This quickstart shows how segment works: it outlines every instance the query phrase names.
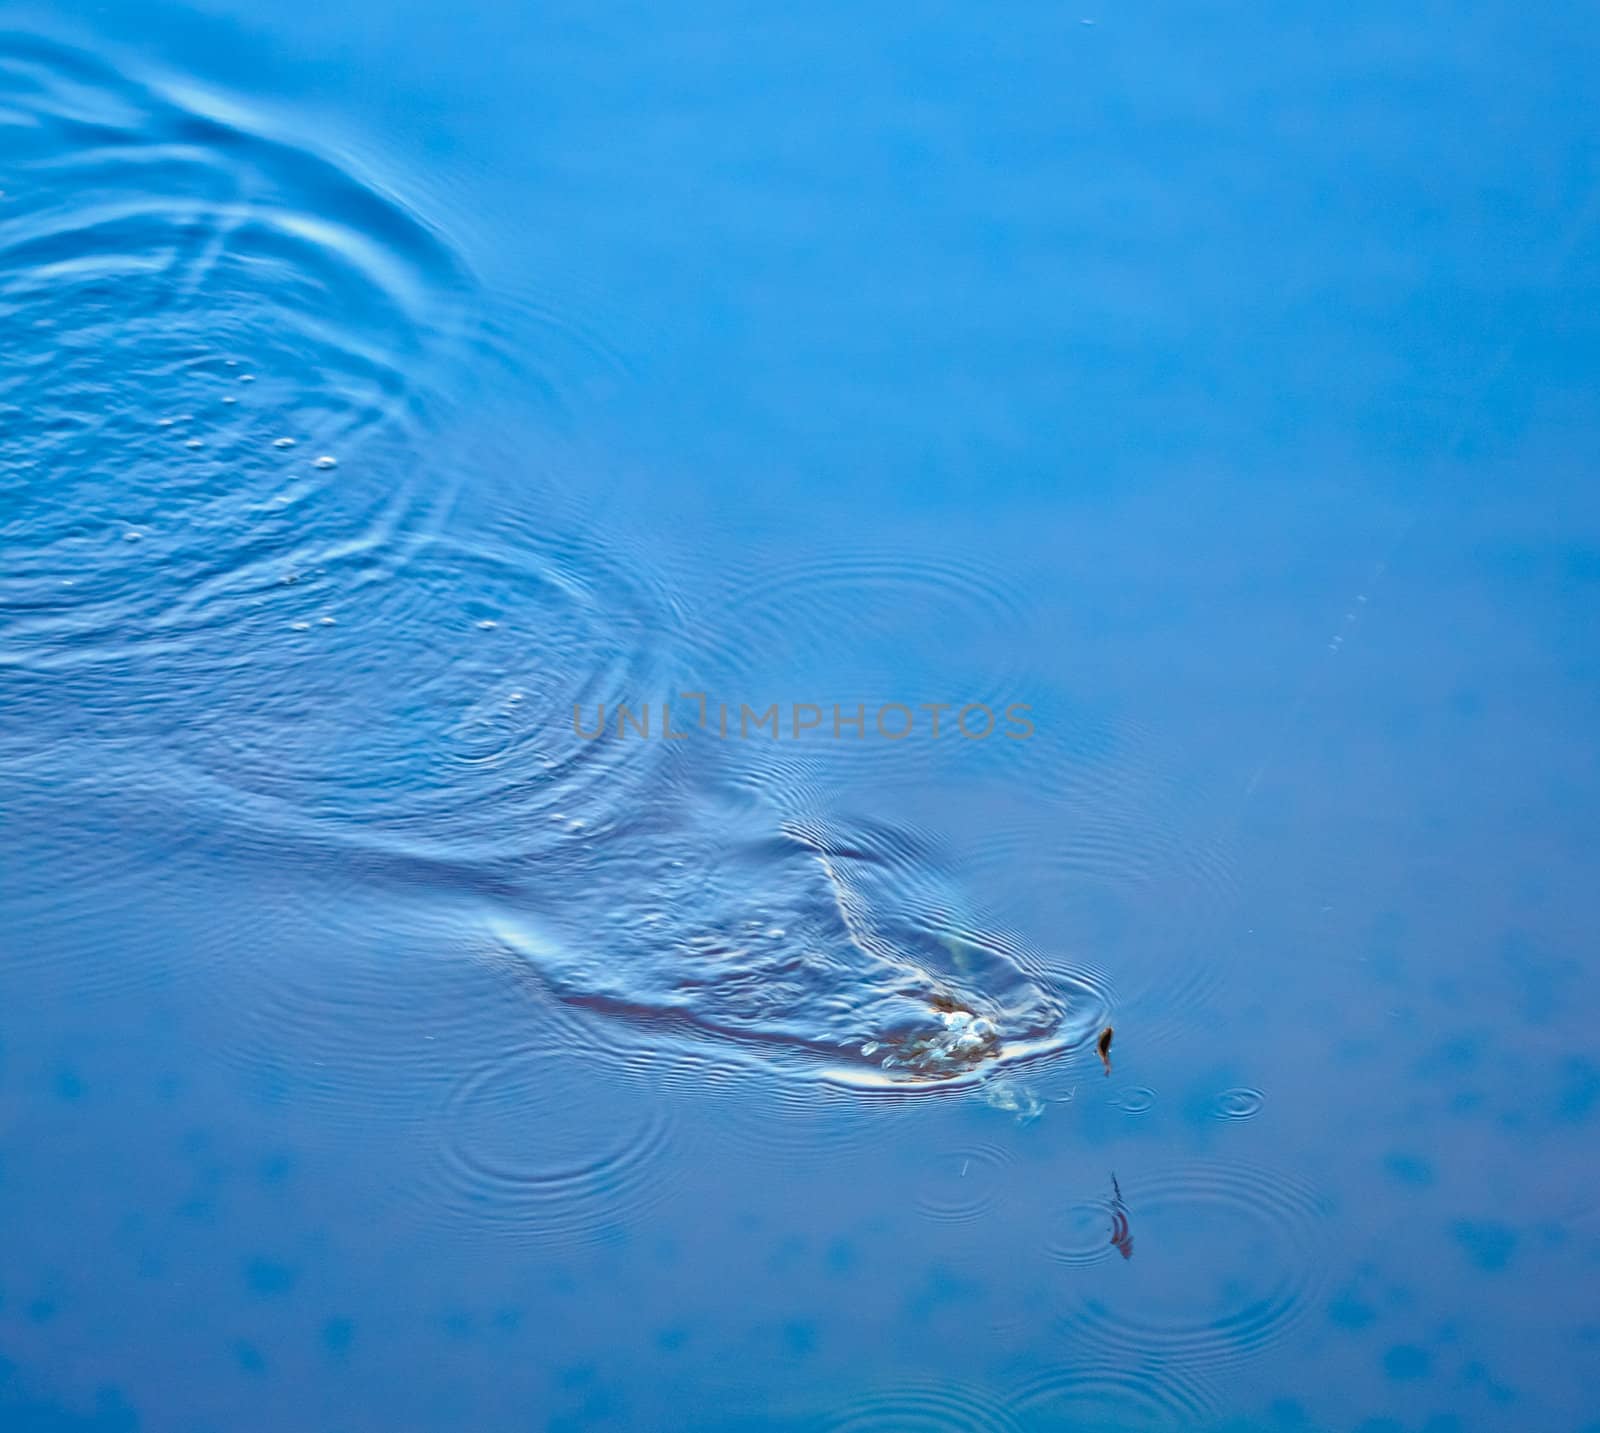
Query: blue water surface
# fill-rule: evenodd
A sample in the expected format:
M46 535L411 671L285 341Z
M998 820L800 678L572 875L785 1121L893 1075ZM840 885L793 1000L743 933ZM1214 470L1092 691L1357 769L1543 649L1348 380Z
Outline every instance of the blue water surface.
M1591 99L1600 21L1587 5L765 5L154 2L11 7L0 19L0 1426L11 1433L597 1429L1591 1433L1600 1426L1600 981L1593 972L1600 806L1600 125Z

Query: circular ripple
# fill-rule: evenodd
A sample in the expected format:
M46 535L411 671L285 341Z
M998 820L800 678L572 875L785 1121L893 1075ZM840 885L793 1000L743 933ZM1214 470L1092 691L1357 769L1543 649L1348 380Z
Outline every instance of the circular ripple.
M1010 828L996 831L984 845L993 864L1001 866L1026 852L1031 871L1043 863L1056 879L1071 882L1106 882L1132 888L1182 873L1214 904L1228 900L1236 889L1233 865L1210 832L1215 813L1196 799L1193 783L1179 778L1184 753L1144 724L1122 717L1050 704L1036 712L1037 735L1027 743L1030 805Z
M1141 1115L1150 1111L1154 1106L1157 1098L1155 1092L1147 1087L1137 1086L1120 1093L1111 1099L1111 1104L1125 1113L1132 1115Z
M0 607L8 616L0 663L47 668L115 662L174 635L159 619L197 584L265 554L381 538L423 526L441 496L411 461L442 403L445 375L473 344L474 285L439 237L388 197L311 153L147 85L84 53L30 36L0 38L0 125L9 170L0 218L0 321L8 335L0 408L9 435L0 466L7 560L0 575Z
M759 781L825 784L870 766L876 780L904 772L968 769L980 761L1015 770L1029 751L1030 742L1004 739L1006 706L1028 700L1021 681L1018 633L1028 629L1027 615L1011 588L974 565L955 559L886 555L880 552L796 564L779 561L751 563L697 614L701 639L687 656L713 706L726 701L734 724L744 703L757 713L776 703L784 730L781 742L752 735L735 756ZM983 739L965 739L955 729L958 707L971 703L986 704L994 714L995 732ZM894 702L911 708L912 733L899 739L878 732L878 709ZM794 737L796 703L818 706L821 725ZM932 714L920 708L931 701L953 704L940 718L941 736L931 736ZM898 733L907 719L900 712L885 712L886 730ZM847 724L859 703L865 709L862 737ZM898 685L886 685L884 672L899 672ZM840 706L839 736L834 736L834 704ZM976 730L980 713L968 719Z
M1070 1366L1041 1375L1018 1389L1013 1404L1023 1426L1068 1429L1118 1429L1128 1433L1209 1426L1220 1410L1220 1396L1206 1383L1189 1373L1154 1361L1130 1361L1124 1364L1110 1363Z
M624 1226L667 1194L678 1157L669 1155L671 1132L663 1099L645 1097L606 1067L544 1041L499 1055L464 1078L448 1100L438 1128L439 1203L459 1218L543 1242L578 1242Z
M928 1162L917 1185L915 1204L920 1213L939 1222L962 1223L980 1219L995 1207L1004 1193L1006 1174L1015 1157L1008 1148L996 1144L978 1143L944 1152Z
M1179 779L1187 757L1136 723L1047 710L1039 715L1040 733L1028 746L1027 789L996 809L981 841L973 842L972 869L996 902L1030 929L1065 932L1073 945L1092 949L1113 938L1125 954L1117 970L1118 1001L1138 1014L1141 1047L1152 1050L1193 1026L1193 1012L1224 985L1236 940L1226 927L1237 905L1237 876L1230 845L1219 836L1215 815L1191 779Z
M1019 1433L1019 1425L1000 1405L1000 1400L977 1390L944 1383L907 1384L859 1399L825 1420L821 1425L832 1433Z
M1251 1118L1261 1111L1265 1096L1261 1091L1250 1087L1239 1087L1224 1091L1215 1097L1211 1105L1211 1113L1216 1119L1239 1120Z
M1113 1236L1116 1230L1114 1205L1110 1198L1079 1201L1069 1206L1054 1225L1046 1247L1050 1257L1063 1264L1081 1266L1097 1263L1109 1258L1114 1251Z
M403 557L363 548L324 562L261 564L200 589L168 619L190 631L226 630L228 642L199 643L175 670L182 691L204 690L207 702L165 735L187 787L197 785L230 813L244 813L256 830L313 833L412 857L480 862L590 841L631 810L635 784L664 753L661 741L581 736L573 715L579 709L586 728L625 691L654 689L672 631L671 612L596 549L518 536L514 545L466 544L440 538L419 544Z
M1068 1316L1083 1337L1124 1357L1216 1366L1250 1354L1283 1337L1313 1302L1323 1274L1317 1233L1325 1208L1313 1191L1293 1179L1259 1170L1217 1164L1196 1164L1152 1176L1127 1178L1120 1184L1135 1255ZM1180 1281L1170 1277L1174 1266L1186 1271Z
M1013 634L1026 625L1026 611L1010 588L976 565L958 559L887 555L879 551L798 563L752 562L716 605L738 620L719 629L742 633L737 645L706 645L716 670L730 674L789 669L838 650L840 642L900 644L908 632L920 632L922 650L948 655L965 650L992 667L996 653L981 644L1004 634ZM945 641L928 635L923 626L931 616Z

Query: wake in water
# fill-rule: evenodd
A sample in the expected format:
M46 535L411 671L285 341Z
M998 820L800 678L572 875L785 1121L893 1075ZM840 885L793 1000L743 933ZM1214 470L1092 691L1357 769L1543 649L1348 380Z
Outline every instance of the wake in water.
M465 465L424 462L443 409L483 351L480 301L464 265L436 233L387 196L323 158L64 45L0 35L0 316L8 332L0 400L10 439L0 460L0 671L6 675L0 756L27 770L75 758L64 724L99 745L101 779L164 793L184 812L239 826L279 852L355 851L368 872L386 860L428 865L515 895L496 906L495 929L560 997L628 1027L806 1056L853 1083L943 1084L1086 1042L1103 1022L1103 999L1088 981L1052 970L989 930L923 844L878 826L842 824L758 777L741 790L652 746L578 741L566 720L571 708L665 693L684 622L637 553L617 561L590 540L554 536L529 515L460 537L443 527ZM861 581L881 590L893 566L801 584L829 596L814 628L832 633Z
M560 997L650 1030L750 1042L810 1057L836 1079L859 1086L945 1084L1087 1043L1104 1021L1105 998L1088 978L1046 966L976 918L926 844L885 827L856 824L847 835L833 823L777 815L770 802L709 792L699 784L675 802L670 787L657 788L656 801L675 815L637 823L563 861L559 889L535 880L521 915L495 920L497 937L527 961Z

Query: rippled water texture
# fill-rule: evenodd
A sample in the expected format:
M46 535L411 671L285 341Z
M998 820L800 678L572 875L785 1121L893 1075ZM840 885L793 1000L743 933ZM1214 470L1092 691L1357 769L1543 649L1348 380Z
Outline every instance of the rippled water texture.
M201 110L71 51L14 34L0 43L0 118L12 181L0 213L0 315L8 328L7 363L0 389L7 435L1 474L6 540L4 662L34 672L88 665L136 670L147 701L167 682L208 676L207 656L245 640L238 624L259 614L269 582L290 580L301 567L394 547L448 494L418 471L441 370L460 354L472 316L471 283L448 249L405 209L322 159L256 131L225 110Z
M1168 0L1103 8L672 5L176 0L45 7L19 0L0 35L0 1231L0 1431L1002 1430L1006 1433L1593 1433L1596 1127L1593 686L1600 515L1584 461L1595 432L1594 24L1576 7L1198 9ZM973 737L955 713L986 705L1001 730Z
M562 997L648 1028L821 1055L835 1073L925 1085L1084 1044L1105 1018L1104 996L1055 957L1050 967L972 921L953 873L916 842L879 831L856 837L803 819L805 771L746 773L738 796L710 798L735 769L700 742L696 770L658 742L584 739L575 714L657 696L706 644L683 641L681 606L637 554L611 555L596 534L548 530L529 512L457 533L448 515L463 463L441 464L432 451L468 358L486 354L475 285L443 239L400 205L327 161L64 49L13 36L4 48L4 116L20 179L0 223L0 303L25 346L6 378L4 662L21 702L7 741L29 746L28 703L52 710L70 689L124 771L288 851L332 843L431 868L438 884L504 892L495 925ZM874 571L796 575L767 592L770 609L839 598ZM739 653L775 646L761 613L743 603ZM941 587L941 573L877 570L877 584Z
M682 823L658 816L606 846L587 848L570 882L586 894L564 917L553 901L537 903L554 913L547 926L503 924L498 933L566 998L660 1030L682 1029L815 1054L837 1078L913 1086L951 1081L1016 1059L1024 1062L1091 1042L1107 1015L1103 994L1059 959L1053 968L975 923L959 901L959 884L920 847L891 831L873 830L846 836L791 821L774 830L771 808L708 804L702 799Z

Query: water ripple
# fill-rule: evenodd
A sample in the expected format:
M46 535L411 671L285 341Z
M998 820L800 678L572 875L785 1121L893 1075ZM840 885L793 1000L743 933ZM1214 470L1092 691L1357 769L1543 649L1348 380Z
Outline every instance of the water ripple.
M918 1211L927 1217L943 1223L963 1223L979 1219L995 1208L1003 1193L1006 1170L1016 1158L1008 1147L992 1143L975 1143L942 1152L927 1162L917 1186L915 1201Z
M1217 1415L1221 1405L1218 1392L1188 1370L1174 1368L1156 1360L1074 1364L1039 1375L1015 1391L1013 1404L1022 1427L1045 1429L1118 1429L1133 1433L1156 1433L1160 1430L1186 1430L1207 1426Z
M559 890L523 903L538 919L508 909L496 932L562 998L643 1030L760 1047L765 1057L809 1067L837 1085L899 1092L958 1087L998 1069L1082 1049L1105 1021L1104 994L1059 963L1050 965L983 922L968 906L950 875L903 833L774 823L769 808L720 799L692 786L675 814L657 797L651 821L601 846L576 846L562 864Z
M424 527L444 496L436 477L424 481L414 460L443 400L445 372L473 345L475 288L458 259L430 229L388 197L325 160L223 113L208 113L87 54L33 36L0 36L0 106L6 163L0 222L0 318L9 333L0 407L8 438L0 465L0 533L7 545L0 609L6 618L0 664L44 669L110 663L174 639L165 615L200 583L312 541L329 550Z
M252 897L248 905L210 893L210 923L184 943L181 973L203 1015L208 1044L255 1100L316 1116L306 1126L343 1142L377 1129L415 1132L425 1113L457 1076L465 1052L480 1050L486 1037L507 1041L525 1028L526 1012L503 981L488 977L475 955L471 929L448 906L400 905L365 870L325 855L282 864L259 861L258 853L238 852L222 869L247 874Z
M1292 1177L1239 1166L1198 1162L1149 1176L1123 1178L1120 1188L1134 1255L1117 1267L1118 1279L1102 1281L1069 1315L1067 1322L1083 1339L1127 1357L1218 1367L1281 1340L1313 1304L1324 1272L1319 1232L1327 1207L1313 1190ZM1174 1261L1181 1261L1187 1276L1176 1283L1169 1277Z
M0 128L8 144L0 236L0 318L17 337L0 380L0 415L13 431L0 462L0 666L9 678L0 755L43 780L78 729L93 736L96 770L181 824L206 824L288 871L337 856L341 875L378 893L445 887L490 898L500 942L569 1007L629 1033L617 1046L680 1045L686 1070L737 1068L740 1049L813 1076L798 1107L824 1113L841 1092L954 1091L1007 1067L1081 1051L1106 1018L1106 990L1060 950L1038 951L1003 930L914 832L834 815L816 763L698 743L585 738L572 713L664 699L704 662L749 691L773 676L866 682L913 637L958 689L921 696L1000 703L1015 697L1015 674L995 664L1026 615L1011 588L961 561L866 553L780 568L755 553L729 583L721 623L691 629L650 565L566 532L509 477L491 474L506 508L456 536L478 466L427 461L443 418L497 341L467 269L435 231L369 182L241 117L62 45L12 34L0 38ZM320 1051L328 1012L381 1017L389 972L376 951L335 970L259 957L252 970L274 972L253 1009L262 1023L239 1047L273 1059L273 1024ZM517 1166L461 1150L456 1170L516 1180ZM317 1055L288 1081L318 1101ZM1010 762L1025 745L991 740L981 746Z
M701 1057L708 1072L695 1091L712 1112L719 1157L781 1171L826 1149L830 1162L842 1169L844 1162L883 1148L907 1114L907 1101L864 1101L853 1092L836 1090L824 1083L798 1078L780 1062L718 1062Z
M1141 1115L1149 1112L1156 1103L1156 1093L1147 1087L1141 1086L1134 1086L1113 1096L1110 1103L1124 1113L1132 1115Z
M822 1423L829 1433L1017 1433L1019 1426L998 1400L978 1390L947 1383L909 1383L859 1398Z
M639 1091L623 1087L609 1067L579 1059L543 1040L496 1055L461 1079L441 1115L436 1166L438 1185L428 1197L457 1218L543 1243L573 1243L624 1227L670 1193L673 1172L682 1170L682 1152L673 1148L667 1101L641 1098Z
M628 813L634 788L662 752L658 743L583 739L574 729L573 705L613 700L618 691L655 684L651 673L671 648L671 609L590 543L544 541L522 532L513 544L430 539L402 556L362 548L327 561L272 563L237 572L194 595L171 619L192 629L224 629L229 640L199 647L181 665L186 689L202 688L209 700L164 738L185 777L228 812L244 812L259 829L317 834L411 857L474 862L503 861L574 842L595 842Z
M1239 1087L1220 1092L1211 1103L1211 1113L1215 1118L1229 1120L1240 1120L1252 1118L1259 1113L1264 1103L1265 1097L1262 1091L1249 1087Z
M1067 1208L1053 1225L1046 1249L1050 1257L1063 1264L1078 1266L1098 1263L1110 1257L1114 1250L1113 1235L1117 1230L1116 1219L1117 1207L1112 1198L1108 1197L1078 1201Z
M954 558L873 551L806 561L751 560L698 613L696 644L686 653L713 703L725 699L736 722L741 703L759 712L777 703L786 739L769 745L747 742L740 753L753 781L767 788L813 789L847 781L868 766L876 783L902 774L926 780L933 771L971 769L976 762L1011 770L1028 756L1030 743L1003 735L1023 728L1007 721L1006 707L1029 700L1014 660L1016 633L1027 626L1026 608L1018 593L977 566ZM944 689L912 692L886 684L884 673L909 670L938 675ZM793 735L796 705L816 704L821 714L816 729ZM970 714L968 738L957 730L960 709L969 703L987 706L992 726L985 737L983 712ZM928 703L945 703L942 713L926 710Z

